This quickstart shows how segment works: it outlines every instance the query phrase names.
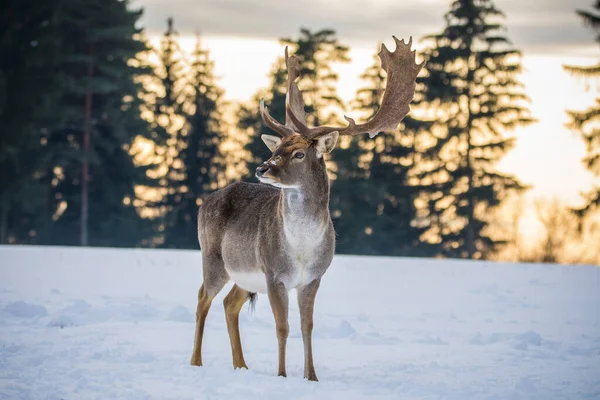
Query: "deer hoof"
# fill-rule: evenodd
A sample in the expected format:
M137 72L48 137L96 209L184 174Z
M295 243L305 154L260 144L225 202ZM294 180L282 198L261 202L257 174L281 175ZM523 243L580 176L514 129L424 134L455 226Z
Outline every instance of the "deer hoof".
M202 362L201 359L197 359L193 357L190 362L190 365L195 366L202 366Z
M318 379L315 372L313 372L306 375L305 374L305 379L307 379L309 381L318 382Z

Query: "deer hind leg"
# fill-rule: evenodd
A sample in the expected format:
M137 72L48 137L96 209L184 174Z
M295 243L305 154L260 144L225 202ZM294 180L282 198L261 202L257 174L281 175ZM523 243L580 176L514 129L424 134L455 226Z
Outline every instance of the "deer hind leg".
M314 305L316 294L320 284L320 279L317 279L305 286L298 288L298 301L301 320L301 328L304 346L304 378L313 381L318 381L314 367L312 351L312 338Z
M286 364L285 360L286 352L286 344L289 332L288 317L288 291L282 283L269 282L267 286L269 299L275 320L279 351L278 356L279 361L278 372L278 376L282 376L286 377Z
M243 354L239 329L239 313L245 303L250 297L250 293L236 285L235 284L223 301L227 325L232 350L233 364L234 369L241 368L248 368L245 362Z
M223 266L223 261L218 258L208 257L203 254L203 269L204 281L199 290L198 297L198 301L196 315L196 328L195 333L194 346L191 358L190 364L196 366L202 366L202 343L205 323L208 312L215 296L220 292L224 285L228 282L229 278Z

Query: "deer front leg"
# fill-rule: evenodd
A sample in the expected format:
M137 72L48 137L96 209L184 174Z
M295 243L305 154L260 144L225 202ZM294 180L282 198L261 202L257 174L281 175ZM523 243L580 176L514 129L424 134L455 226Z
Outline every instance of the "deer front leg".
M304 347L304 378L310 381L318 381L314 367L312 351L312 341L313 319L314 304L316 296L320 283L320 279L316 279L307 285L298 288L298 301L301 320L301 328Z
M284 285L280 283L269 281L267 287L269 300L275 319L279 351L279 358L278 376L286 377L285 355L287 338L289 333L288 316L288 292Z

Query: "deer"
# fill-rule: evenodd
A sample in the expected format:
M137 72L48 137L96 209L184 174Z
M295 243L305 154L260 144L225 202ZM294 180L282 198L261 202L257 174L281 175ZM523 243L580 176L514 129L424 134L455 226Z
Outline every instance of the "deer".
M391 53L383 43L379 55L383 69L387 74L387 80L380 108L370 120L363 124L356 124L353 119L345 116L348 127L321 126L309 127L306 122L305 104L296 81L300 75L300 58L285 51L285 63L288 75L285 125L272 118L262 99L259 108L263 123L280 136L262 134L261 139L272 153L271 157L255 169L259 183L236 182L207 196L199 208L198 219L198 235L202 256L203 281L198 292L194 345L190 364L196 366L202 366L201 350L206 318L213 300L229 281L235 282L223 302L232 355L234 369L248 368L243 355L239 329L239 314L246 301L253 301L258 293L267 294L275 322L278 345L278 376L286 377L286 345L289 332L288 318L289 292L296 288L304 350L304 378L310 381L319 381L315 372L312 349L313 314L316 296L323 276L332 262L335 248L335 233L329 211L330 186L324 156L333 150L340 136L347 135L351 136L367 133L372 138L380 132L394 130L410 110L409 105L413 98L418 74L425 63L416 64L415 51L411 51L412 36L407 43L393 36L397 48Z

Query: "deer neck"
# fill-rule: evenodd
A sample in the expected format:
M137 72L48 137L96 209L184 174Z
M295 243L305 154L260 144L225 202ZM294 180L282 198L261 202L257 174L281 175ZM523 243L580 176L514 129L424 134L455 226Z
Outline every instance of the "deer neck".
M323 171L316 176L312 175L305 181L295 188L287 188L281 189L281 194L279 207L281 212L285 233L289 241L295 237L301 240L301 236L310 235L310 232L316 236L324 231L328 227L329 215L328 202L329 204L329 183L325 169L323 167Z

